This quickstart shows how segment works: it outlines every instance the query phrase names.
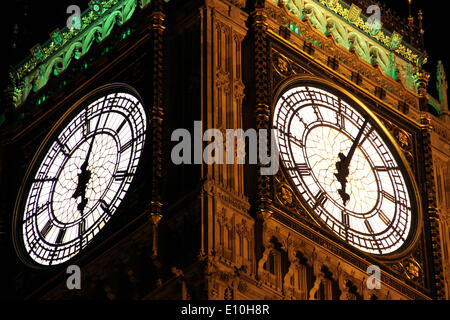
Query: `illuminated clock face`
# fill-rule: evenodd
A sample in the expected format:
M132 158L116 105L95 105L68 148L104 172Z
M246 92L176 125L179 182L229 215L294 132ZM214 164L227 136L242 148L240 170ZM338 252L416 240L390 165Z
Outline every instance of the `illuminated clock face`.
M123 199L135 175L145 142L146 126L146 115L142 104L137 96L126 92L117 91L99 96L96 100L86 104L68 114L41 146L41 152L31 169L31 173L25 184L25 201L21 213L17 219L18 231L27 256L40 265L57 265L69 260L86 247L112 217Z
M410 193L406 183L406 175L396 159L392 150L373 119L357 110L344 100L333 94L318 87L310 86L298 86L283 93L276 105L273 118L273 125L278 131L277 141L280 155L286 171L298 192L322 223L342 239L360 250L377 255L386 255L396 252L404 245L411 233L413 214Z

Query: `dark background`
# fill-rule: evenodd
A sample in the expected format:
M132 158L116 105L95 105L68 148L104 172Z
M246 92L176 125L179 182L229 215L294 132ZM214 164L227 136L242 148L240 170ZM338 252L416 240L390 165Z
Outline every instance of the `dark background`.
M2 19L4 34L1 47L4 51L0 71L0 85L2 89L6 86L8 79L8 67L18 63L30 54L30 49L37 43L43 43L50 38L50 33L57 28L61 29L65 26L67 18L71 15L66 13L67 7L71 5L78 5L82 12L88 7L89 0L10 0L2 2ZM417 14L420 9L424 12L425 48L429 55L428 62L424 68L431 73L429 91L434 97L439 98L435 89L437 61L442 60L447 73L450 73L448 62L449 51L446 51L446 45L449 41L447 27L450 14L445 5L446 1L426 0L412 0L412 12L417 24ZM406 18L408 14L408 0L384 0L379 2L394 10L398 15ZM362 8L364 13L366 8Z

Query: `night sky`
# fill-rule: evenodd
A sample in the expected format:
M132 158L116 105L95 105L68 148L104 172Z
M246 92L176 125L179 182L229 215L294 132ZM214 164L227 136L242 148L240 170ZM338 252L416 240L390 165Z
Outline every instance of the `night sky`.
M56 1L44 0L15 0L13 1L5 1L2 5L7 7L2 10L3 16L2 22L7 24L2 28L6 33L7 41L2 43L2 48L7 50L7 59L2 59L1 68L1 84L3 89L6 79L8 67L17 64L29 54L29 49L37 43L43 43L50 38L49 34L57 28L62 29L69 15L65 12L69 5L78 5L83 12L88 6L89 0L60 0ZM448 74L450 74L448 61L449 53L445 48L445 43L449 42L447 28L449 17L449 13L445 6L443 1L419 0L413 0L413 15L417 22L417 13L420 8L424 13L425 47L430 56L429 61L424 68L432 74L429 88L429 92L436 97L435 84L435 77L437 61L442 60ZM408 17L408 0L378 1L384 3L394 10L398 15ZM19 26L17 39L14 39L13 32L15 23ZM12 42L17 44L15 49L11 49Z

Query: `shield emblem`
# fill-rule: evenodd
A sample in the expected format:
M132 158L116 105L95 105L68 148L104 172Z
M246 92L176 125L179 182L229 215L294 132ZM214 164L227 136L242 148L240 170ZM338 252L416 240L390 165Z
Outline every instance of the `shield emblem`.
M352 23L353 23L357 22L358 18L359 18L362 11L363 10L359 7L353 4L352 4L348 12L348 21Z

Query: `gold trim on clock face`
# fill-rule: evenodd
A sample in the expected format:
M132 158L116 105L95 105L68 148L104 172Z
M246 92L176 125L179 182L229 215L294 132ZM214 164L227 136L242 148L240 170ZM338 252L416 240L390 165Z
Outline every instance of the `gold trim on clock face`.
M24 262L32 266L51 266L61 264L73 258L85 249L110 220L119 207L125 196L137 171L138 165L144 148L147 126L147 120L144 107L136 92L124 85L109 85L97 90L69 110L49 133L32 162L23 183L16 205L13 230L16 249Z
M277 143L284 170L297 193L321 223L342 240L363 252L381 256L397 254L408 246L416 234L418 219L417 193L411 186L411 178L400 157L373 114L362 108L347 96L318 82L305 82L290 85L279 94L273 114L273 127L278 130Z

